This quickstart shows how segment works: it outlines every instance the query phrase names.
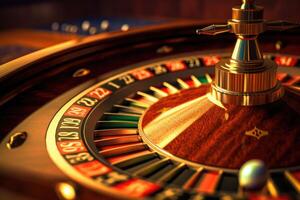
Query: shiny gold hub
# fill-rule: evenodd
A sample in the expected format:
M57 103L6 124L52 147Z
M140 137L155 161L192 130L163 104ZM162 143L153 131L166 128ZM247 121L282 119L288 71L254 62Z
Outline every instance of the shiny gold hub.
M248 106L249 105L258 105L273 102L277 100L282 97L283 93L283 89L280 83L276 78L276 74L277 66L274 62L270 60L266 60L259 66L255 66L255 62L249 64L240 62L236 62L235 63L233 59L229 60L224 60L217 64L215 70L215 81L212 85L211 91L213 96L218 100L226 104L235 104Z
M220 101L225 104L231 104L247 106L256 105L260 105L266 103L273 102L281 98L283 94L283 90L279 83L276 87L268 91L251 93L242 93L223 90L223 89L218 87L214 85L212 87L211 93L213 97L219 101Z
M233 71L230 64L225 60L219 63L216 67L215 72L216 72L215 76L215 80L214 84L218 87L235 92L247 93L256 92L260 92L269 90L270 88L274 88L279 83L276 79L276 66L274 62L267 60L262 64L263 70L259 70L259 69L252 73L246 68L238 69Z

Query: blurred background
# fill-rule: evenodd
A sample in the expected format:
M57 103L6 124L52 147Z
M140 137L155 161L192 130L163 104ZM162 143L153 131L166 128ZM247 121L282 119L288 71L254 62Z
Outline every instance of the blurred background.
M175 20L184 20L189 19L219 21L225 21L231 17L231 10L232 6L241 4L241 0L0 0L0 64L8 61L21 55L74 38L106 32L115 31L126 31L133 28L154 24L164 23ZM265 18L270 19L277 19L290 20L296 22L300 22L300 0L257 0L257 4L261 5L265 7Z
M0 29L34 27L52 23L57 20L58 22L78 20L86 18L111 17L121 17L141 19L176 19L181 18L204 19L226 19L230 17L232 5L240 5L241 0L0 0ZM257 0L257 3L265 7L265 17L269 19L281 19L300 20L300 0Z

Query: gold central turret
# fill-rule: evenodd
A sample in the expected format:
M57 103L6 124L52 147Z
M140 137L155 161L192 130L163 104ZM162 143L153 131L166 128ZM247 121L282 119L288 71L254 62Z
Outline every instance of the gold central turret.
M197 31L197 33L202 34L214 35L225 32L231 32L237 35L237 41L234 50L230 59L223 60L218 63L215 68L215 79L211 89L212 96L223 103L248 106L255 105L259 105L273 102L283 97L284 91L276 77L277 65L276 63L269 59L264 59L258 44L257 39L258 35L266 30L279 26L284 27L282 26L287 25L283 22L266 22L263 18L263 7L257 6L254 4L254 0L244 0L241 6L232 8L232 19L225 25L213 25Z

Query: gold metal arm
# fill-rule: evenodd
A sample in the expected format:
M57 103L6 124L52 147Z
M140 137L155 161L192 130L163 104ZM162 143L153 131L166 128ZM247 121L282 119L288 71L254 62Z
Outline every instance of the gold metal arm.
M280 21L270 21L266 22L267 30L270 30L283 31L299 27L300 25L299 23L297 23L286 21L278 20Z
M299 23L292 22L280 20L276 21L269 21L263 22L263 26L262 27L261 32L263 32L267 30L278 31L283 31L299 27L300 25ZM215 35L228 32L234 33L232 27L232 22L229 21L228 24L216 25L214 24L201 29L197 29L196 32L197 34L201 35ZM258 31L257 34L259 33Z

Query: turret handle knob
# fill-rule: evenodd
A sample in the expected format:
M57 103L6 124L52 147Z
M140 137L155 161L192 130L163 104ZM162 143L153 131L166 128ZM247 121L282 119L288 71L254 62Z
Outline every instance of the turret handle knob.
M211 35L215 35L227 32L230 32L231 31L231 27L228 23L227 25L211 25L202 29L198 29L197 28L196 33L200 35L200 34Z

